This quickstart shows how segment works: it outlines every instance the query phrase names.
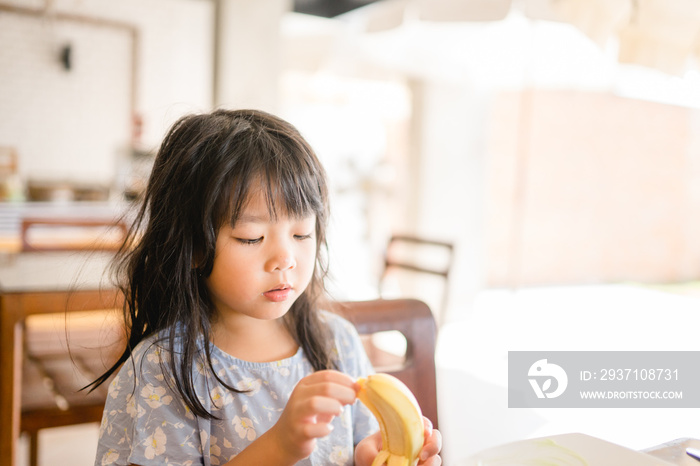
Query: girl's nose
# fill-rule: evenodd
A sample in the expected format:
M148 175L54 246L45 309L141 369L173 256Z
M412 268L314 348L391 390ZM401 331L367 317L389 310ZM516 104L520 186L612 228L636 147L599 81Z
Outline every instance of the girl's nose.
M283 248L281 248L270 258L268 262L267 267L269 271L283 271L295 268L296 266L296 261L291 251Z

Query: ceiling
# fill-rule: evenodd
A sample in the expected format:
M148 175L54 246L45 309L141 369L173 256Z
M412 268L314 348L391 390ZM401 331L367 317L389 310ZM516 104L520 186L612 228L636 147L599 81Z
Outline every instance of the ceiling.
M487 24L501 21L509 17L512 11L519 11L527 18L537 21L542 20L571 24L599 45L603 46L613 39L619 43L618 62L636 64L657 69L669 74L682 75L690 63L700 63L700 1L696 0L380 0L294 0L294 11L319 17L360 20L366 33L392 30L409 21L419 21L429 24Z
M300 13L328 18L332 18L364 6L374 3L379 0L294 0L293 5L293 12Z

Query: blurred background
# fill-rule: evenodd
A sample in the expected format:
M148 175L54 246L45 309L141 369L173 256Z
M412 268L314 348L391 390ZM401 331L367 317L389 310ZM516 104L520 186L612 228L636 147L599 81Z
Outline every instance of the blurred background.
M295 124L314 147L329 173L332 191L329 291L338 299L415 296L429 303L439 324L438 362L439 403L447 464L456 464L470 453L509 440L578 430L638 449L681 437L700 437L696 410L516 410L507 408L507 350L695 350L700 267L700 3L690 0L125 0L0 0L0 238L6 250L16 249L19 222L27 213L56 212L85 215L124 211L141 196L155 152L166 129L181 115L218 108L258 108L275 113ZM391 254L402 254L432 273L395 272L385 265ZM74 432L94 443L96 429L53 432L58 450ZM389 251L391 237L409 237L408 245Z

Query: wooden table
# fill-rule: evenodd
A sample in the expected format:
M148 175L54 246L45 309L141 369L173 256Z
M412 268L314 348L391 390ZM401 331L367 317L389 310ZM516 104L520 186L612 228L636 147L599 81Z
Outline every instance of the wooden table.
M107 252L70 252L52 253L42 252L38 253L0 254L0 466L14 466L16 462L20 425L23 352L23 330L25 319L32 314L43 313L62 313L68 311L66 297L70 297L71 306L76 310L103 309L111 307L117 302L118 293L110 286L106 270L113 253Z

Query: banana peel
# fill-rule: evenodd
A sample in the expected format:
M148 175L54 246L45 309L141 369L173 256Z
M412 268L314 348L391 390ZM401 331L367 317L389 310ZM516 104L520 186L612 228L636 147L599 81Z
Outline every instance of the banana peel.
M377 419L379 424L382 438L382 449L373 462L371 466L416 466L424 441L424 428L422 412L415 397L405 384L395 377L384 373L377 373L357 380L360 387L358 398L374 415Z

